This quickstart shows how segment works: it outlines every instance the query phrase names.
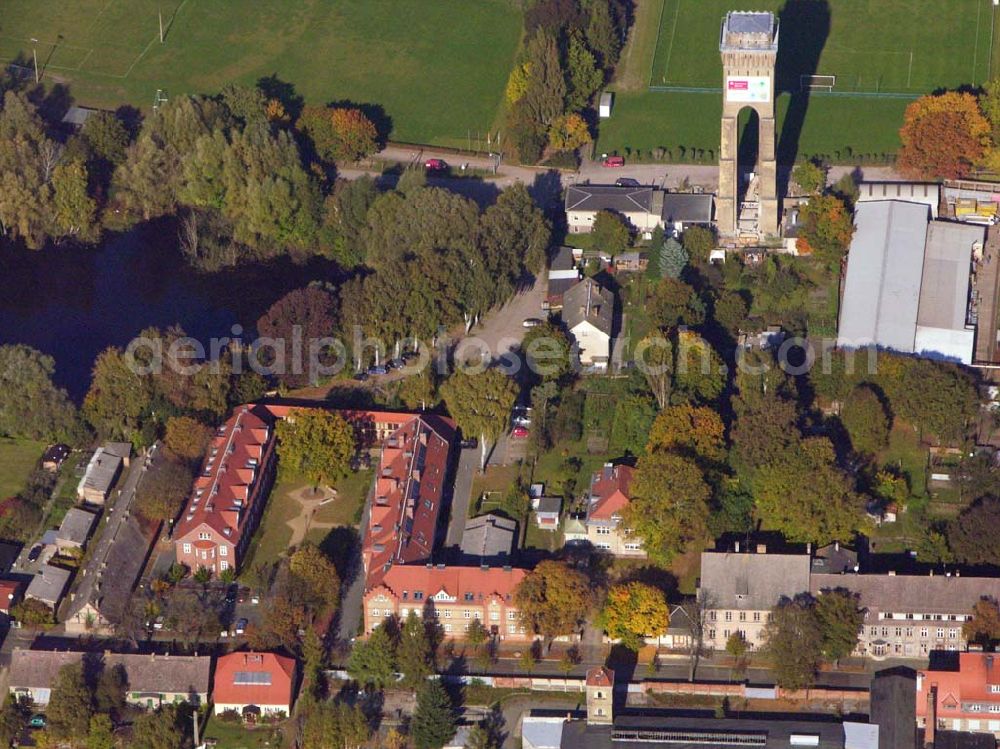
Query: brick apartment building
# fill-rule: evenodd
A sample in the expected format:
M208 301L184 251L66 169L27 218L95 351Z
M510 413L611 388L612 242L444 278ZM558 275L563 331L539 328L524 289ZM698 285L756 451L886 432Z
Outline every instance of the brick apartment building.
M184 512L174 531L177 561L193 570L204 567L217 575L229 569L237 570L243 559L248 545L259 523L276 471L275 443L273 421L267 409L247 404L238 408L214 434L201 469L196 478Z
M368 527L365 531L362 551L367 587L375 586L393 565L423 563L430 560L433 552L442 505L445 499L445 487L455 426L450 420L436 416L410 416L409 420L388 435L382 445Z
M513 591L526 575L526 570L504 567L466 567L423 564L417 565L393 565L374 586L368 588L364 598L365 633L369 634L388 617L406 618L411 611L420 616L436 616L446 637L463 638L473 619L477 619L499 640L527 640L531 638L520 622L517 609L513 604Z

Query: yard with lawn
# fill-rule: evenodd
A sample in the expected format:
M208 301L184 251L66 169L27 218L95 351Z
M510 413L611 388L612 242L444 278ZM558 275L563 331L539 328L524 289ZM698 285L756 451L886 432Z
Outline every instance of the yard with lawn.
M243 568L249 570L259 563L272 563L287 553L290 547L297 546L305 540L319 545L335 527L357 527L360 522L364 504L372 479L372 470L362 470L351 474L335 484L336 495L322 488L317 495L309 483L297 477L280 476L272 490L261 523L251 547L253 556Z
M24 488L27 478L37 463L45 448L45 444L41 442L20 439L0 438L0 500L16 494Z
M470 137L493 129L521 35L521 14L513 2L488 0L457 5L449 0L257 0L251 3L223 0L82 0L69 3L58 0L9 0L4 3L4 22L0 37L0 54L6 63L17 63L30 74L35 50L44 83L65 85L78 104L113 109L125 103L148 111L158 90L168 97L199 93L215 94L228 82L252 84L264 79L270 95L291 94L314 106L343 101L372 106L392 140L450 146L466 146ZM165 37L160 41L160 18Z
M259 726L247 726L240 722L229 722L220 720L218 716L212 714L202 734L206 740L213 739L217 742L215 745L217 749L255 749L267 747L282 747L283 732L281 727L263 725Z

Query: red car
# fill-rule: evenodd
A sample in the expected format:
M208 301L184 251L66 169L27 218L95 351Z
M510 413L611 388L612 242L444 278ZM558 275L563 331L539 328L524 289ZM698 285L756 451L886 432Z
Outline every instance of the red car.
M529 433L527 428L519 426L512 429L511 434L512 438L518 439L522 439L527 438Z
M429 171L442 171L447 169L447 165L444 160L436 158L430 158L425 163L425 168Z
M603 166L610 168L619 168L624 166L625 162L624 157L620 156L607 156L603 161Z

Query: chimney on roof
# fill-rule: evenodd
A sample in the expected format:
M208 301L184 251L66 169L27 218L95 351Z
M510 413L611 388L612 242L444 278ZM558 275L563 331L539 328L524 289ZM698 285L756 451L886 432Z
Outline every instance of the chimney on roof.
M896 574L895 570L889 570L888 572L888 576L892 577L896 576Z
M937 689L936 685L931 685L927 691L925 718L924 747L933 747L935 743Z
M834 547L835 551L839 551L840 549L840 545L839 541L835 541L834 543Z
M806 552L807 550L807 555L811 555L812 551L812 546L811 542L807 542L807 547Z

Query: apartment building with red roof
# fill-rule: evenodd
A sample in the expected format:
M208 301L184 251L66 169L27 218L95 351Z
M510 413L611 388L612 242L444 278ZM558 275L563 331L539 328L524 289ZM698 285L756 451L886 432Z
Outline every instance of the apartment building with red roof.
M219 715L228 711L235 711L245 718L260 717L266 715L291 715L296 677L296 660L269 652L236 652L221 656L216 661L212 699L215 714Z
M526 632L513 601L513 592L527 574L525 570L506 567L465 567L427 564L423 565L392 565L375 586L369 586L364 598L365 633L369 634L390 616L405 619L411 611L420 616L436 616L446 637L462 638L467 633L473 619L478 619L493 636L501 640L531 640L533 635Z
M393 565L417 564L429 561L433 553L445 491L451 447L455 432L454 423L447 419L435 416L412 416L409 420L390 434L382 444L369 520L363 534L362 558L366 575L366 588L373 588Z
M193 570L204 567L216 574L239 568L251 539L258 526L276 471L275 441L272 417L266 409L251 405L238 407L214 434L201 469L196 478L183 514L173 532L177 561Z
M401 412L360 409L337 409L338 413L355 428L357 444L363 447L371 447L385 440L395 431L413 419L417 414ZM261 406L276 420L286 418L291 411L301 408L316 408L316 404L269 404Z
M1000 739L1000 654L973 652L959 653L959 670L920 670L917 675L916 706L917 725L933 732L937 729L989 733Z
M584 523L587 531L587 539L594 548L618 556L647 557L641 540L622 525L623 512L630 502L630 490L634 469L626 465L614 465L608 463L592 475L587 513Z

